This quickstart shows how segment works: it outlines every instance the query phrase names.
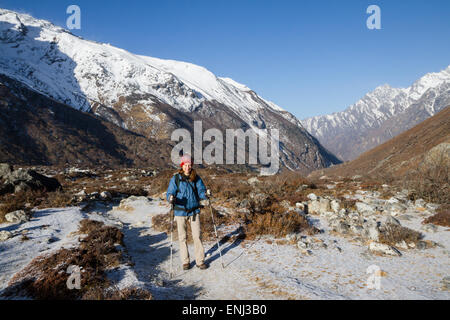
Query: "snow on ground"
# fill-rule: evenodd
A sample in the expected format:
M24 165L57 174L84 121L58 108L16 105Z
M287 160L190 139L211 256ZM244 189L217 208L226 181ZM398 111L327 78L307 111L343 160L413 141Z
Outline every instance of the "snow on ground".
M326 221L313 215L313 223L327 232L314 236L328 244L328 248L313 250L311 255L306 255L293 245L279 245L268 236L251 242L234 238L238 226L219 227L219 233L231 235L231 240L221 246L222 260L214 241L204 243L209 268L205 270L197 269L193 260L191 270L183 271L179 259L177 240L173 244L173 261L174 275L170 279L170 236L151 228L151 217L169 211L167 204L158 200L148 201L140 197L128 201L128 211L108 206L100 207L90 213L84 213L77 208L36 210L32 221L19 225L1 225L0 230L7 230L19 233L27 229L30 240L21 242L19 235L0 244L0 290L4 288L13 274L23 268L37 255L76 244L76 238L68 236L71 232L77 230L79 221L86 217L120 227L124 234L125 250L133 262L134 266L124 265L109 273L109 277L116 282L116 287L123 288L133 286L150 289L155 299L358 299L450 299L450 292L440 290L441 280L448 275L450 235L446 229L440 226L437 233L425 233L427 239L436 241L445 246L424 250L402 250L402 257L376 256L368 253L367 247L329 233ZM380 289L368 289L368 270L373 264L383 271L380 281ZM401 221L406 226L419 230L422 218L417 216L408 221ZM188 248L193 255L193 246ZM51 237L54 241L47 243Z
M82 213L78 207L71 207L60 209L47 209L35 211L30 221L20 224L0 224L0 231L10 231L14 236L6 241L0 243L0 290L4 289L14 274L24 268L31 260L39 255L58 250L63 247L68 248L75 246L78 242L78 237L69 234L78 230L78 224L82 219L87 218L87 214ZM25 235L29 240L22 241L22 235Z

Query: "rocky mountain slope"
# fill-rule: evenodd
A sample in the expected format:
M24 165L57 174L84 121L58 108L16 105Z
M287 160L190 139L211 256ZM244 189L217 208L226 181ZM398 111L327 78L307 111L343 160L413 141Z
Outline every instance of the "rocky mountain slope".
M0 162L6 162L23 165L34 165L38 164L49 165L59 165L74 164L84 166L107 166L111 167L126 166L166 166L170 158L170 146L166 141L150 139L117 126L92 114L80 111L58 102L30 89L19 82L0 74Z
M303 126L329 150L345 161L354 159L364 152L390 139L432 116L450 104L450 65L440 72L427 74L415 82L409 88L393 88L386 84L377 88L366 95L360 100L343 111L329 115L318 116L302 120Z
M180 127L192 130L194 120L203 120L203 129L216 128L223 132L227 129L253 129L260 137L267 137L272 129L279 129L281 166L305 172L339 163L338 159L328 151L304 129L299 120L273 103L262 98L249 88L230 79L218 77L204 68L189 63L135 55L110 45L85 40L47 21L36 19L28 15L0 9L0 72L53 99L79 110L91 112L108 121L149 138L169 139L173 130Z
M409 172L418 168L420 164L435 163L443 161L442 165L447 167L447 171L450 164L449 156L450 144L450 105L438 113L403 133L364 153L354 160L326 169L313 172L310 176L317 177L322 175L333 176L343 176L364 175L369 174L374 175L387 176L392 175L398 177L403 176Z

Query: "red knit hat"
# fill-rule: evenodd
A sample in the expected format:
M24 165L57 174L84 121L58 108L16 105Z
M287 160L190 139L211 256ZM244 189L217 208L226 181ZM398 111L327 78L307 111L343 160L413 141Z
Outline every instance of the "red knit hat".
M181 157L181 161L180 165L182 168L184 164L188 163L192 165L192 160L190 155L184 155Z

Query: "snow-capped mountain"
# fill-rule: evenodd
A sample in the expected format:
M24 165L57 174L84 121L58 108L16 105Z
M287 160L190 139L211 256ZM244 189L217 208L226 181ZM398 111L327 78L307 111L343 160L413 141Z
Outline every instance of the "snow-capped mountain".
M368 93L360 100L343 111L327 115L313 117L302 120L303 126L329 150L344 160L350 160L355 158L360 154L378 145L403 132L429 117L435 114L450 104L450 65L445 69L436 73L429 73L416 81L409 88L393 88L386 84L377 88L373 91Z
M319 144L303 127L298 119L272 102L264 100L248 87L229 78L218 77L205 68L190 63L136 55L108 44L85 40L47 21L36 19L26 14L0 9L0 73L17 80L36 91L79 110L91 112L122 127L149 137L167 139L175 128L184 127L192 129L194 120L204 120L204 127L253 129L260 135L267 135L270 129L279 129L281 164L292 169L308 171L338 163L337 159Z

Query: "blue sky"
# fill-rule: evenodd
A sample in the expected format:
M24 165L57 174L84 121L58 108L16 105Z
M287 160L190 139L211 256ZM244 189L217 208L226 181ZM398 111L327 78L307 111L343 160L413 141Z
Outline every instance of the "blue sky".
M374 0L316 1L296 0L292 1L238 0L170 0L124 1L42 0L38 1L0 0L0 7L27 13L65 27L67 17L66 8L73 3L81 7L81 30L71 30L75 34L90 40L109 43L134 53L161 58L188 61L205 67L219 76L229 77L250 87L264 98L272 101L301 119L312 116L341 111L378 86L387 83L395 87L406 87L426 73L439 71L450 65L450 0L398 0L382 1ZM366 8L372 4L378 5L381 10L381 30L369 30L366 25L367 17Z

